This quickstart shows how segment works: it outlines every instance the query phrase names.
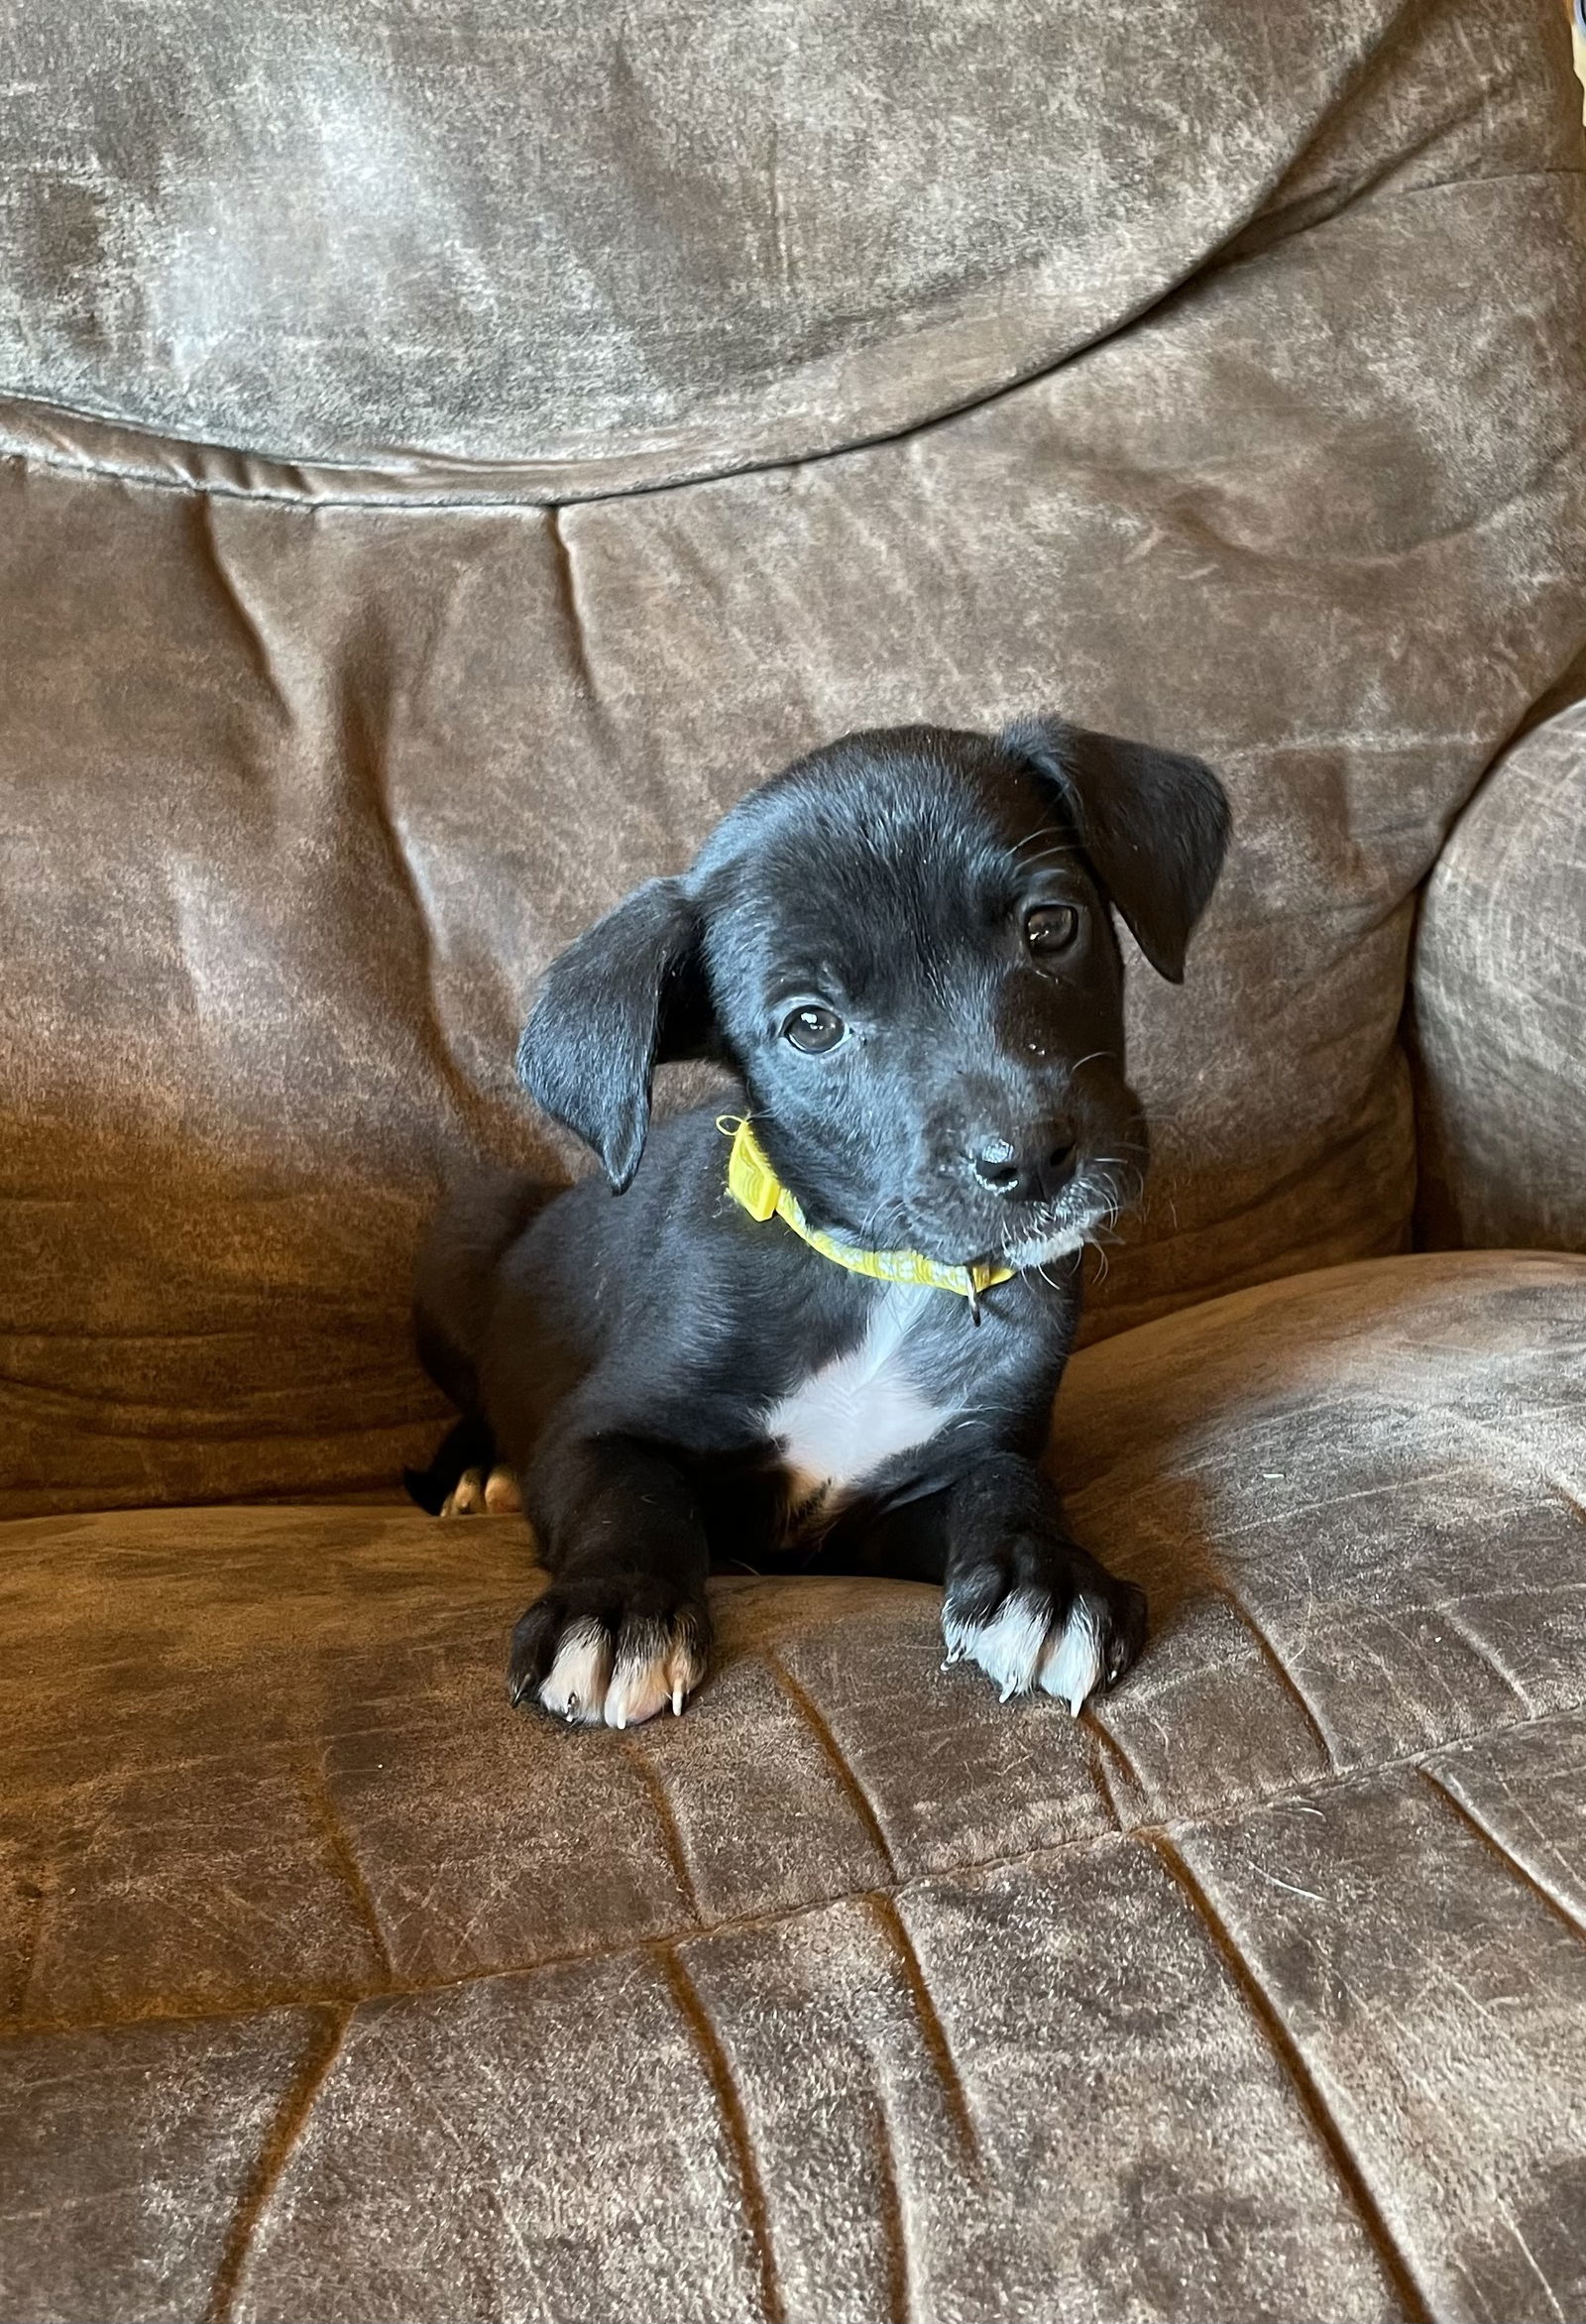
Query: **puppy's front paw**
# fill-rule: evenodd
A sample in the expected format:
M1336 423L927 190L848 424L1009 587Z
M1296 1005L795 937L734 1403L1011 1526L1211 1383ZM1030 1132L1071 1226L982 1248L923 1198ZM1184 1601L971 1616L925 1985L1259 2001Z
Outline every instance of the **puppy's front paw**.
M1113 1575L1075 1545L1029 1543L950 1576L942 1616L948 1663L973 1660L998 1685L1003 1700L1037 1687L1067 1702L1076 1717L1093 1690L1111 1688L1134 1662L1146 1637L1146 1602L1142 1590Z
M645 1606L615 1601L610 1590L573 1585L552 1589L527 1610L515 1626L509 1666L509 1695L514 1705L529 1699L569 1725L606 1725L620 1729L644 1722L669 1704L675 1714L706 1672L710 1629L703 1605Z
M485 1505L486 1478L483 1468L475 1466L463 1469L451 1491L442 1502L439 1513L443 1519L477 1514Z
M465 1469L442 1504L439 1513L443 1518L477 1514L483 1510L495 1514L520 1512L521 1500L512 1472L498 1463L487 1472L478 1466Z

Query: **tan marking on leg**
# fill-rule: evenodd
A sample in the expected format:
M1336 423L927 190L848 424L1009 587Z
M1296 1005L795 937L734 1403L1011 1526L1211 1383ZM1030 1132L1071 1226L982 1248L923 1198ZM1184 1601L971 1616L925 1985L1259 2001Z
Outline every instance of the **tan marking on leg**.
M464 1516L478 1513L485 1505L485 1473L478 1467L472 1467L464 1470L452 1492L443 1504L440 1515L448 1517Z
M516 1513L521 1511L522 1502L516 1481L510 1470L504 1465L498 1464L492 1468L484 1487L484 1501L486 1509L492 1513Z

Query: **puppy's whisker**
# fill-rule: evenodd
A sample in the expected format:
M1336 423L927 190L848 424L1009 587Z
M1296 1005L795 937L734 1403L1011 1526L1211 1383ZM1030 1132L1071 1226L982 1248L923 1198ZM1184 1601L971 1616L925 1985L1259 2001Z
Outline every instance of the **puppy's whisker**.
M865 1217L856 1238L860 1245L867 1248L890 1248L904 1238L907 1228L901 1206L895 1197L887 1196L880 1199Z
M1077 850L1068 832L1062 826L1044 826L1038 828L1014 845L1010 852L1017 859L1034 849L1056 856L1078 854ZM1047 847L1046 842L1056 842L1057 846Z

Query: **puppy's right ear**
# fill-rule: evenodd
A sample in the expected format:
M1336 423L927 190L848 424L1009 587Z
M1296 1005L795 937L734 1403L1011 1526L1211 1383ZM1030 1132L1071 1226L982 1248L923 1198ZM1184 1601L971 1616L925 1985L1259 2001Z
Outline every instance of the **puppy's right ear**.
M998 737L1003 748L1027 761L1052 785L1104 886L1153 967L1168 982L1182 984L1189 938L1214 887L1227 843L1230 814L1224 789L1213 771L1197 758L1075 726L1055 716L1017 721Z
M659 1063L704 1054L711 1036L712 1018L702 962L699 919L676 879L657 877L635 891L576 941L552 964L519 1042L516 1070L539 1106L596 1150L616 1193L625 1190L637 1168L647 1132L653 1068Z

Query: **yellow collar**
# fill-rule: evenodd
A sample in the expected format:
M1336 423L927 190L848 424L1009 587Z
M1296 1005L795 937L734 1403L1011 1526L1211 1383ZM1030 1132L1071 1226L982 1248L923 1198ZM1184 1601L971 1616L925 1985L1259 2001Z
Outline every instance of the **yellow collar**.
M947 1289L975 1302L982 1290L1011 1279L1015 1270L979 1262L971 1266L947 1266L908 1250L870 1251L810 1225L795 1196L780 1182L746 1118L720 1116L717 1127L734 1138L728 1168L728 1191L751 1219L762 1223L776 1215L813 1249L842 1267L882 1282Z

